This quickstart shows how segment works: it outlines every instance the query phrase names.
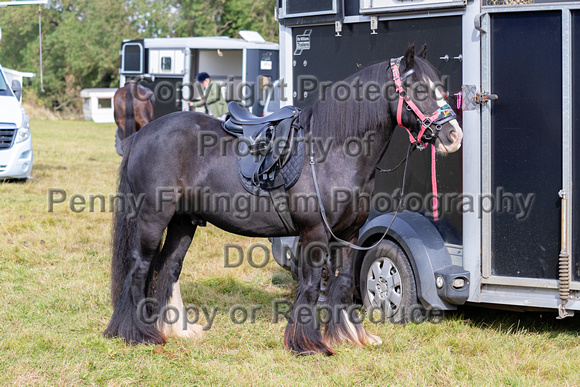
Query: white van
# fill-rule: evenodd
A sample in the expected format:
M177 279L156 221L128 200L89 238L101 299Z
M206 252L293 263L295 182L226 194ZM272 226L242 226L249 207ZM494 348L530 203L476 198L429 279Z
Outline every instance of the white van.
M11 85L8 85L4 72L0 65L0 180L9 179L15 179L24 180L29 178L32 169L33 155L31 139L30 123L29 118L26 114L19 101L22 93L22 84L17 80L13 80Z

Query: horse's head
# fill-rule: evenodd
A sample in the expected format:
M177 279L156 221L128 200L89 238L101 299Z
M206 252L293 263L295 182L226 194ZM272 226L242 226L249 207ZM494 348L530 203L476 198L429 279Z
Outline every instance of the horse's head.
M437 71L430 63L425 60L426 54L426 46L424 46L416 56L414 45L409 45L404 57L392 59L390 69L393 73L393 78L397 92L391 104L395 111L399 125L407 128L411 135L422 145L429 143L433 143L439 153L451 153L456 151L460 148L463 134L452 109L446 102L446 94Z

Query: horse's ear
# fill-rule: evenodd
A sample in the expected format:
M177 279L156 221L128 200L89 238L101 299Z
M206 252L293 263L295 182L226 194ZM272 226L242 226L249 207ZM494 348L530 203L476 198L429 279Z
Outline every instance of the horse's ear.
M417 54L417 55L423 59L426 59L427 53L427 44L425 43Z
M409 70L410 69L414 66L415 48L414 44L409 44L407 47L404 57L405 61L405 70Z

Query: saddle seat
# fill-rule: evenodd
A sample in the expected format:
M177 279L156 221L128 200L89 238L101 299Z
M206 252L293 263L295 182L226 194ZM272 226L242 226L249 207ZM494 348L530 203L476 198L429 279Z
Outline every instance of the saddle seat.
M231 101L228 105L230 116L222 126L226 132L236 136L241 136L249 138L256 138L265 125L274 125L280 121L294 117L298 114L298 110L292 106L286 106L282 108L270 115L265 117L258 117L254 115L235 101Z
M269 116L263 117L258 117L254 115L235 101L233 101L228 104L228 108L230 113L232 122L241 125L258 125L273 122L277 122L294 116L297 109L292 106L287 106L283 107Z
M254 186L263 189L270 189L280 184L274 184L276 173L288 160L290 156L295 125L293 125L299 114L299 109L292 106L286 106L269 116L260 118L255 116L242 107L239 103L233 101L227 104L231 117L221 125L225 131L239 138L238 147L238 158L239 170L244 177L250 179Z

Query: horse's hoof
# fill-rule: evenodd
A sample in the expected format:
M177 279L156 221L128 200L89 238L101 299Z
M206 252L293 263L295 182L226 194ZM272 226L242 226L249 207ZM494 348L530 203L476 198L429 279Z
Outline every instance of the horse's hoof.
M308 356L321 354L327 356L332 356L337 353L331 348L325 345L319 345L321 346L310 347L308 350L299 348L288 347L289 351L294 355L299 356Z
M197 339L201 338L205 336L205 332L200 324L188 324L187 329L179 329L182 327L166 326L164 329L164 333L166 337L189 340L192 339Z
M189 324L187 331L185 331L185 337L183 338L190 339L197 339L202 338L204 337L206 333L203 329L201 325L197 324Z
M366 332L367 345L377 346L382 344L383 343L382 339L378 336L367 333Z
M287 349L293 354L299 356L303 356L321 354L328 356L335 355L335 351L325 343L319 331L314 329L311 329L312 327L295 323L287 325L284 336L284 342Z

